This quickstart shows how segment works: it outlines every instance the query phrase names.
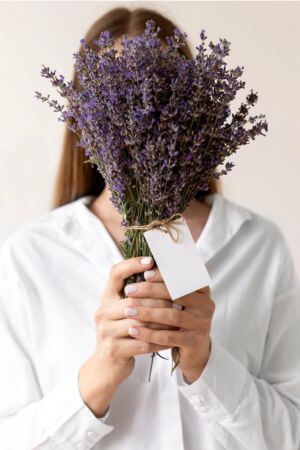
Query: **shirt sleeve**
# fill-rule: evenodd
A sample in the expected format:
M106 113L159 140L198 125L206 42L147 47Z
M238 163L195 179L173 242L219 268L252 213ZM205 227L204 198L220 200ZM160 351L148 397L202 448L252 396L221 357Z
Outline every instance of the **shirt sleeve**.
M43 395L35 368L30 336L30 328L28 316L26 292L23 284L17 274L17 265L9 251L9 246L5 244L0 253L0 349L1 359L0 382L0 448L7 450L59 450L90 449L115 427L105 423L110 411L110 406L103 417L97 418L87 406L81 397L78 385L79 368L67 376L50 391Z
M206 366L200 377L190 385L180 372L181 385L177 386L180 392L187 398L206 423L212 434L226 449L237 450L271 450L299 450L300 446L300 360L299 353L300 331L300 288L299 279L295 271L294 262L286 242L282 236L281 242L283 246L282 261L275 295L273 300L271 316L264 351L263 360L259 376L255 376L218 341L212 338L211 352Z

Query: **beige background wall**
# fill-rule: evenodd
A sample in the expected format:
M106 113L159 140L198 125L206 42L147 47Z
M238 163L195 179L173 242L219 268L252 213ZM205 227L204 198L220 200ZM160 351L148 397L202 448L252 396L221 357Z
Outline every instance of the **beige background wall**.
M240 103L251 88L259 93L259 101L252 113L266 113L269 124L267 137L259 136L255 141L239 150L232 160L236 165L231 173L222 178L224 195L234 201L276 221L284 232L294 256L297 269L300 274L300 242L299 237L300 207L299 197L300 129L300 27L300 2L188 2L0 2L1 103L0 118L1 137L0 144L1 159L0 172L0 245L21 224L41 215L49 209L54 176L60 151L64 124L60 123L50 108L34 98L34 91L38 90L45 94L52 93L50 82L40 77L42 63L69 78L73 67L72 53L78 50L79 40L94 20L113 6L122 4L131 7L143 5L152 7L166 14L188 33L193 49L199 43L198 34L203 27L206 31L209 40L216 42L221 36L231 41L231 53L227 60L229 66L245 65L243 80L247 82L245 89L240 91L236 103Z

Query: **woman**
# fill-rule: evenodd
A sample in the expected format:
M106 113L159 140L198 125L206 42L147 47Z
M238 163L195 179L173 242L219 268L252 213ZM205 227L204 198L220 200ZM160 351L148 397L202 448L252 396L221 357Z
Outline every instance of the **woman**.
M83 163L83 153L76 149L75 135L66 129L63 152L56 186L53 211L17 229L2 247L0 271L1 289L1 357L0 448L4 450L88 449L219 450L223 449L272 450L297 450L300 443L300 362L297 345L300 338L300 288L291 254L281 230L275 223L222 197L218 183L211 181L209 192L200 192L183 213L212 279L211 286L177 299L174 307L159 271L148 258L132 258L125 261L120 252L120 243L124 236L120 216L111 203L109 190L98 172ZM125 33L131 36L141 34L148 19L153 18L161 29L160 38L171 35L175 25L157 13L144 9L116 8L100 18L86 34L89 43L104 30L110 30L116 39ZM137 289L120 302L125 277L144 271L146 282L137 283ZM180 364L170 377L171 346L180 346ZM155 357L150 384L148 380L150 356L155 350L169 360ZM189 47L180 51L191 58ZM140 330L139 334L131 334L131 329Z

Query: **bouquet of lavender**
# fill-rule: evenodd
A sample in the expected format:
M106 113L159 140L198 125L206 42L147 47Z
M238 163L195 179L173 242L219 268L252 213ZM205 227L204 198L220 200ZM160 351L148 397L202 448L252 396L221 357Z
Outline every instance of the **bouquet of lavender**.
M222 38L216 45L209 43L210 53L205 46L206 35L203 29L200 34L201 43L197 48L197 55L192 60L180 55L178 51L187 35L174 28L174 35L166 38L167 46L163 47L153 20L148 20L143 35L129 39L125 34L122 38L122 52L118 57L110 31L105 31L92 43L97 46L97 53L81 38L82 49L73 55L79 82L78 88L72 81L66 83L63 76L57 77L55 72L44 66L40 75L49 79L61 96L67 100L67 106L61 105L36 91L36 97L50 106L78 137L77 145L85 150L86 162L95 165L105 180L111 192L111 201L123 217L122 224L126 228L125 239L121 244L124 258L146 255L152 255L140 226L161 226L177 214L181 215L199 190L208 190L211 177L218 178L231 170L234 164L225 160L240 147L268 129L267 121L261 121L266 115L249 116L249 108L257 102L258 96L252 90L230 119L230 103L235 97L238 90L245 87L245 83L239 80L243 72L243 66L228 70L224 59L229 53L229 42ZM172 350L173 367L171 374L179 362L179 349L175 346ZM126 283L144 280L141 273L127 279ZM225 166L218 173L216 169L225 162ZM246 129L247 122L253 126Z

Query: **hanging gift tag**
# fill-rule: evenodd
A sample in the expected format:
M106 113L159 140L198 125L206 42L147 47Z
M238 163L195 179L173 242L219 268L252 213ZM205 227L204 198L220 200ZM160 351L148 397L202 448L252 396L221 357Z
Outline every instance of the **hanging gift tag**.
M176 228L180 235L176 243L171 238L170 234L158 228L154 228L143 233L154 257L172 300L174 300L182 296L202 288L211 284L211 279L200 254L197 249L191 233L186 222L183 217L178 221L172 223L172 227ZM171 231L174 237L178 237L176 231L172 229Z

